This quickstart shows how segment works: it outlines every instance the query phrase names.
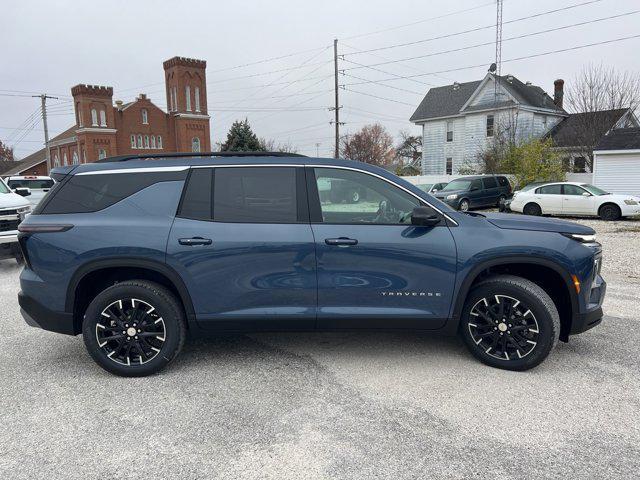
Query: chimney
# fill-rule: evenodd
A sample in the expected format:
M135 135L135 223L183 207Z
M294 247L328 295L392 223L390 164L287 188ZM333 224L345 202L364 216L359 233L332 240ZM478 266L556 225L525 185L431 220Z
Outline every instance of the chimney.
M554 81L554 103L557 107L562 108L563 108L563 93L564 80L560 79L558 79Z
M461 87L460 86L459 82L455 81L457 82L454 82L453 86L453 90L457 90Z
M123 101L121 100L116 100L115 102L117 110L122 110L123 105Z

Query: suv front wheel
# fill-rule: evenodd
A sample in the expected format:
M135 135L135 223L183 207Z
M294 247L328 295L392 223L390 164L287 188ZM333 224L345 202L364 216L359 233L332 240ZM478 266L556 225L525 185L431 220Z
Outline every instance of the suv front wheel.
M520 277L508 275L499 275L481 282L473 289L466 300L460 323L460 333L471 353L485 364L502 369L522 371L530 369L541 363L548 355L559 339L560 327L559 315L555 305L547 293L535 283Z
M83 337L88 353L104 369L117 375L128 377L146 376L160 371L179 354L185 340L186 328L183 310L175 296L167 289L155 283L141 280L132 280L116 284L104 290L95 297L86 310L83 325Z

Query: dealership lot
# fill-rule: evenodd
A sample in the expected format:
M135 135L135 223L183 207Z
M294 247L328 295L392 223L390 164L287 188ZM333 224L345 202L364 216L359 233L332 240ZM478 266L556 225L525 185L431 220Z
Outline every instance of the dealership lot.
M86 353L80 337L66 337L27 327L18 312L17 299L19 268L11 261L0 262L0 478L441 478L614 478L632 478L640 471L640 368L638 316L640 277L640 221L602 222L598 220L579 220L595 228L604 249L603 275L609 284L602 325L559 346L544 364L531 371L519 373L491 369L473 360L459 340L412 333L297 333L246 335L188 342L178 361L158 376L136 379L115 378L98 368Z

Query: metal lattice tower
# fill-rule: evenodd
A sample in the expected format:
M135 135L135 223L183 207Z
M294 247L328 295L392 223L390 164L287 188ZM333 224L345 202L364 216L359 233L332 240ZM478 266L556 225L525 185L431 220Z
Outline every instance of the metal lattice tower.
M501 72L501 61L502 39L502 32L503 0L496 0L497 11L496 12L496 31L495 54L495 61L496 69L494 75L495 75L494 90L494 103L497 104L498 100L499 85Z

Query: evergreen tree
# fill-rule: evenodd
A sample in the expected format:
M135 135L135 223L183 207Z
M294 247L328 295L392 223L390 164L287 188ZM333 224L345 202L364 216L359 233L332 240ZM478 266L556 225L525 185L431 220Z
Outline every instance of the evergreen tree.
M227 135L227 139L221 146L221 151L243 152L244 151L264 151L264 147L258 138L252 130L247 119L243 121L236 120L232 125Z

